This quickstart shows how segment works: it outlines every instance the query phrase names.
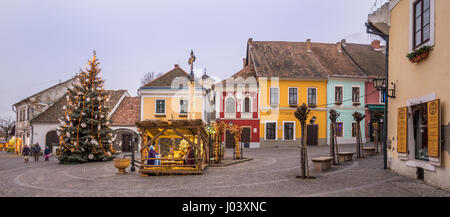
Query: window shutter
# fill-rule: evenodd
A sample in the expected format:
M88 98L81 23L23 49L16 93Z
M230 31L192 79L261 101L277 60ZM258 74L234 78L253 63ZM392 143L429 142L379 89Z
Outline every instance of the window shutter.
M435 164L440 165L440 149L441 145L440 136L440 101L441 100L437 99L436 100L430 101L427 103L428 133L428 155L430 159L430 163L431 162Z
M397 146L397 152L400 153L407 153L408 129L407 124L408 126L408 111L407 107L403 107L398 109L397 120L398 120L397 127L397 141L398 139Z

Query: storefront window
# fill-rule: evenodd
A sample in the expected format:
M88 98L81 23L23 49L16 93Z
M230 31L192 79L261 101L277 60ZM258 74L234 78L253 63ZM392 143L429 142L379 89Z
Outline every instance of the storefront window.
M413 121L414 142L415 148L415 158L419 160L428 160L428 136L427 109L427 105L428 104L424 103L412 107Z

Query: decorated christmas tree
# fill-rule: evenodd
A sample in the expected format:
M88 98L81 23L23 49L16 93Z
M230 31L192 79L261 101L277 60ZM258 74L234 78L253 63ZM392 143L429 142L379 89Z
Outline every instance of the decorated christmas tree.
M60 146L57 154L60 163L79 163L91 161L101 161L112 160L115 155L112 145L112 131L109 127L109 120L107 120L108 114L110 110L107 105L110 99L108 95L103 88L104 81L99 75L101 70L94 51L94 57L89 61L85 70L81 70L77 77L79 81L78 84L74 84L73 88L69 89L66 98L66 104L63 108L65 114L63 119L60 119L61 126L58 132L60 142Z

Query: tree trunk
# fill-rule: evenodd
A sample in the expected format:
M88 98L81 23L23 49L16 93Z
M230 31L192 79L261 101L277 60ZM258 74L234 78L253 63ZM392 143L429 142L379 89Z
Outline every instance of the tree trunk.
M335 134L334 132L334 137L335 151L335 155L337 160L337 164L341 163L339 161L339 155L338 146L337 139ZM336 126L334 124L334 131L336 130Z

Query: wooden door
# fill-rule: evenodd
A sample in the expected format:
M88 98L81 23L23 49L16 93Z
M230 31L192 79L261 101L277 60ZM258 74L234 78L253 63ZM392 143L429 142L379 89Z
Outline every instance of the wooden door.
M310 146L314 146L318 145L318 125L307 125L307 137L306 135L307 141L307 145Z
M225 138L226 148L234 148L235 146L234 134L230 133L230 131L228 130L226 130L226 136Z
M243 128L242 129L241 136L241 140L244 144L245 149L246 148L249 148L249 144L251 141L251 127L245 127Z

